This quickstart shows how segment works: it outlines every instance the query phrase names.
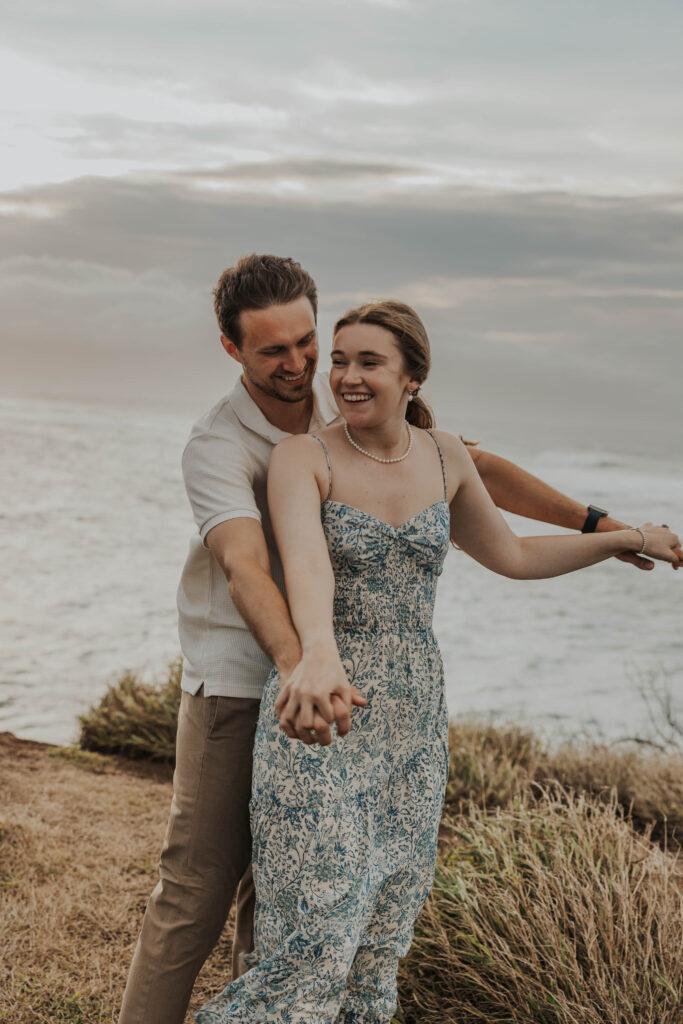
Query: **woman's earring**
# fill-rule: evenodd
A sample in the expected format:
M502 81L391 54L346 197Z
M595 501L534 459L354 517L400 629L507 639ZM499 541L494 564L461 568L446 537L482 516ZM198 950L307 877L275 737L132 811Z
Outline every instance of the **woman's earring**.
M419 390L419 386L412 391L408 391L408 401L412 401L416 395L417 395Z

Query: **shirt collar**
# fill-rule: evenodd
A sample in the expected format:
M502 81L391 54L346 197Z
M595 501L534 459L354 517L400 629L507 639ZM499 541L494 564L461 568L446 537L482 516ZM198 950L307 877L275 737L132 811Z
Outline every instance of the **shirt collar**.
M275 444L289 436L287 432L281 430L270 422L249 394L241 379L239 377L229 397L231 406L241 423L249 429ZM313 408L308 431L322 428L340 417L339 412L334 401L326 373L316 373L313 383Z
M309 428L309 432L326 426L340 419L340 414L332 393L329 383L328 374L322 372L315 375L313 385L314 405Z

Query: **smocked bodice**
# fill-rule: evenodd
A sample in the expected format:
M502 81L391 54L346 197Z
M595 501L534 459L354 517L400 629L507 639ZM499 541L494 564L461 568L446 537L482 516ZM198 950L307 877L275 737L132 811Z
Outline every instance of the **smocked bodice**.
M401 633L431 628L437 580L442 571L450 535L450 518L448 502L445 498L420 511L397 528L363 511L345 503L327 499L321 506L321 516L335 578L333 617L335 629L367 629Z

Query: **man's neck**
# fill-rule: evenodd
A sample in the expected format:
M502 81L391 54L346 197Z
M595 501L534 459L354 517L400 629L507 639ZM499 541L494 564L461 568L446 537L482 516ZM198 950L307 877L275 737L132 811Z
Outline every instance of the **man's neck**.
M269 422L282 431L291 434L300 434L308 432L313 409L313 393L299 402L287 402L264 394L242 375L242 383L250 396Z

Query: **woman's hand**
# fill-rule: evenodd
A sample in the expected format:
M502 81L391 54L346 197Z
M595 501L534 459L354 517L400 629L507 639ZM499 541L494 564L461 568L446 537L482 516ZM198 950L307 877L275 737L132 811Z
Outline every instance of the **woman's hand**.
M679 537L665 525L656 525L649 522L632 531L641 543L633 549L639 554L643 544L643 539L640 535L641 531L645 539L645 545L642 553L651 558L671 562L674 569L678 569L681 564L680 552L681 544Z
M363 706L367 703L358 690L349 684L334 641L307 648L301 660L284 682L275 704L275 710L283 730L292 739L297 738L307 744L329 745L332 739L329 725L336 721L338 734L342 737L349 732L351 725L351 705Z

